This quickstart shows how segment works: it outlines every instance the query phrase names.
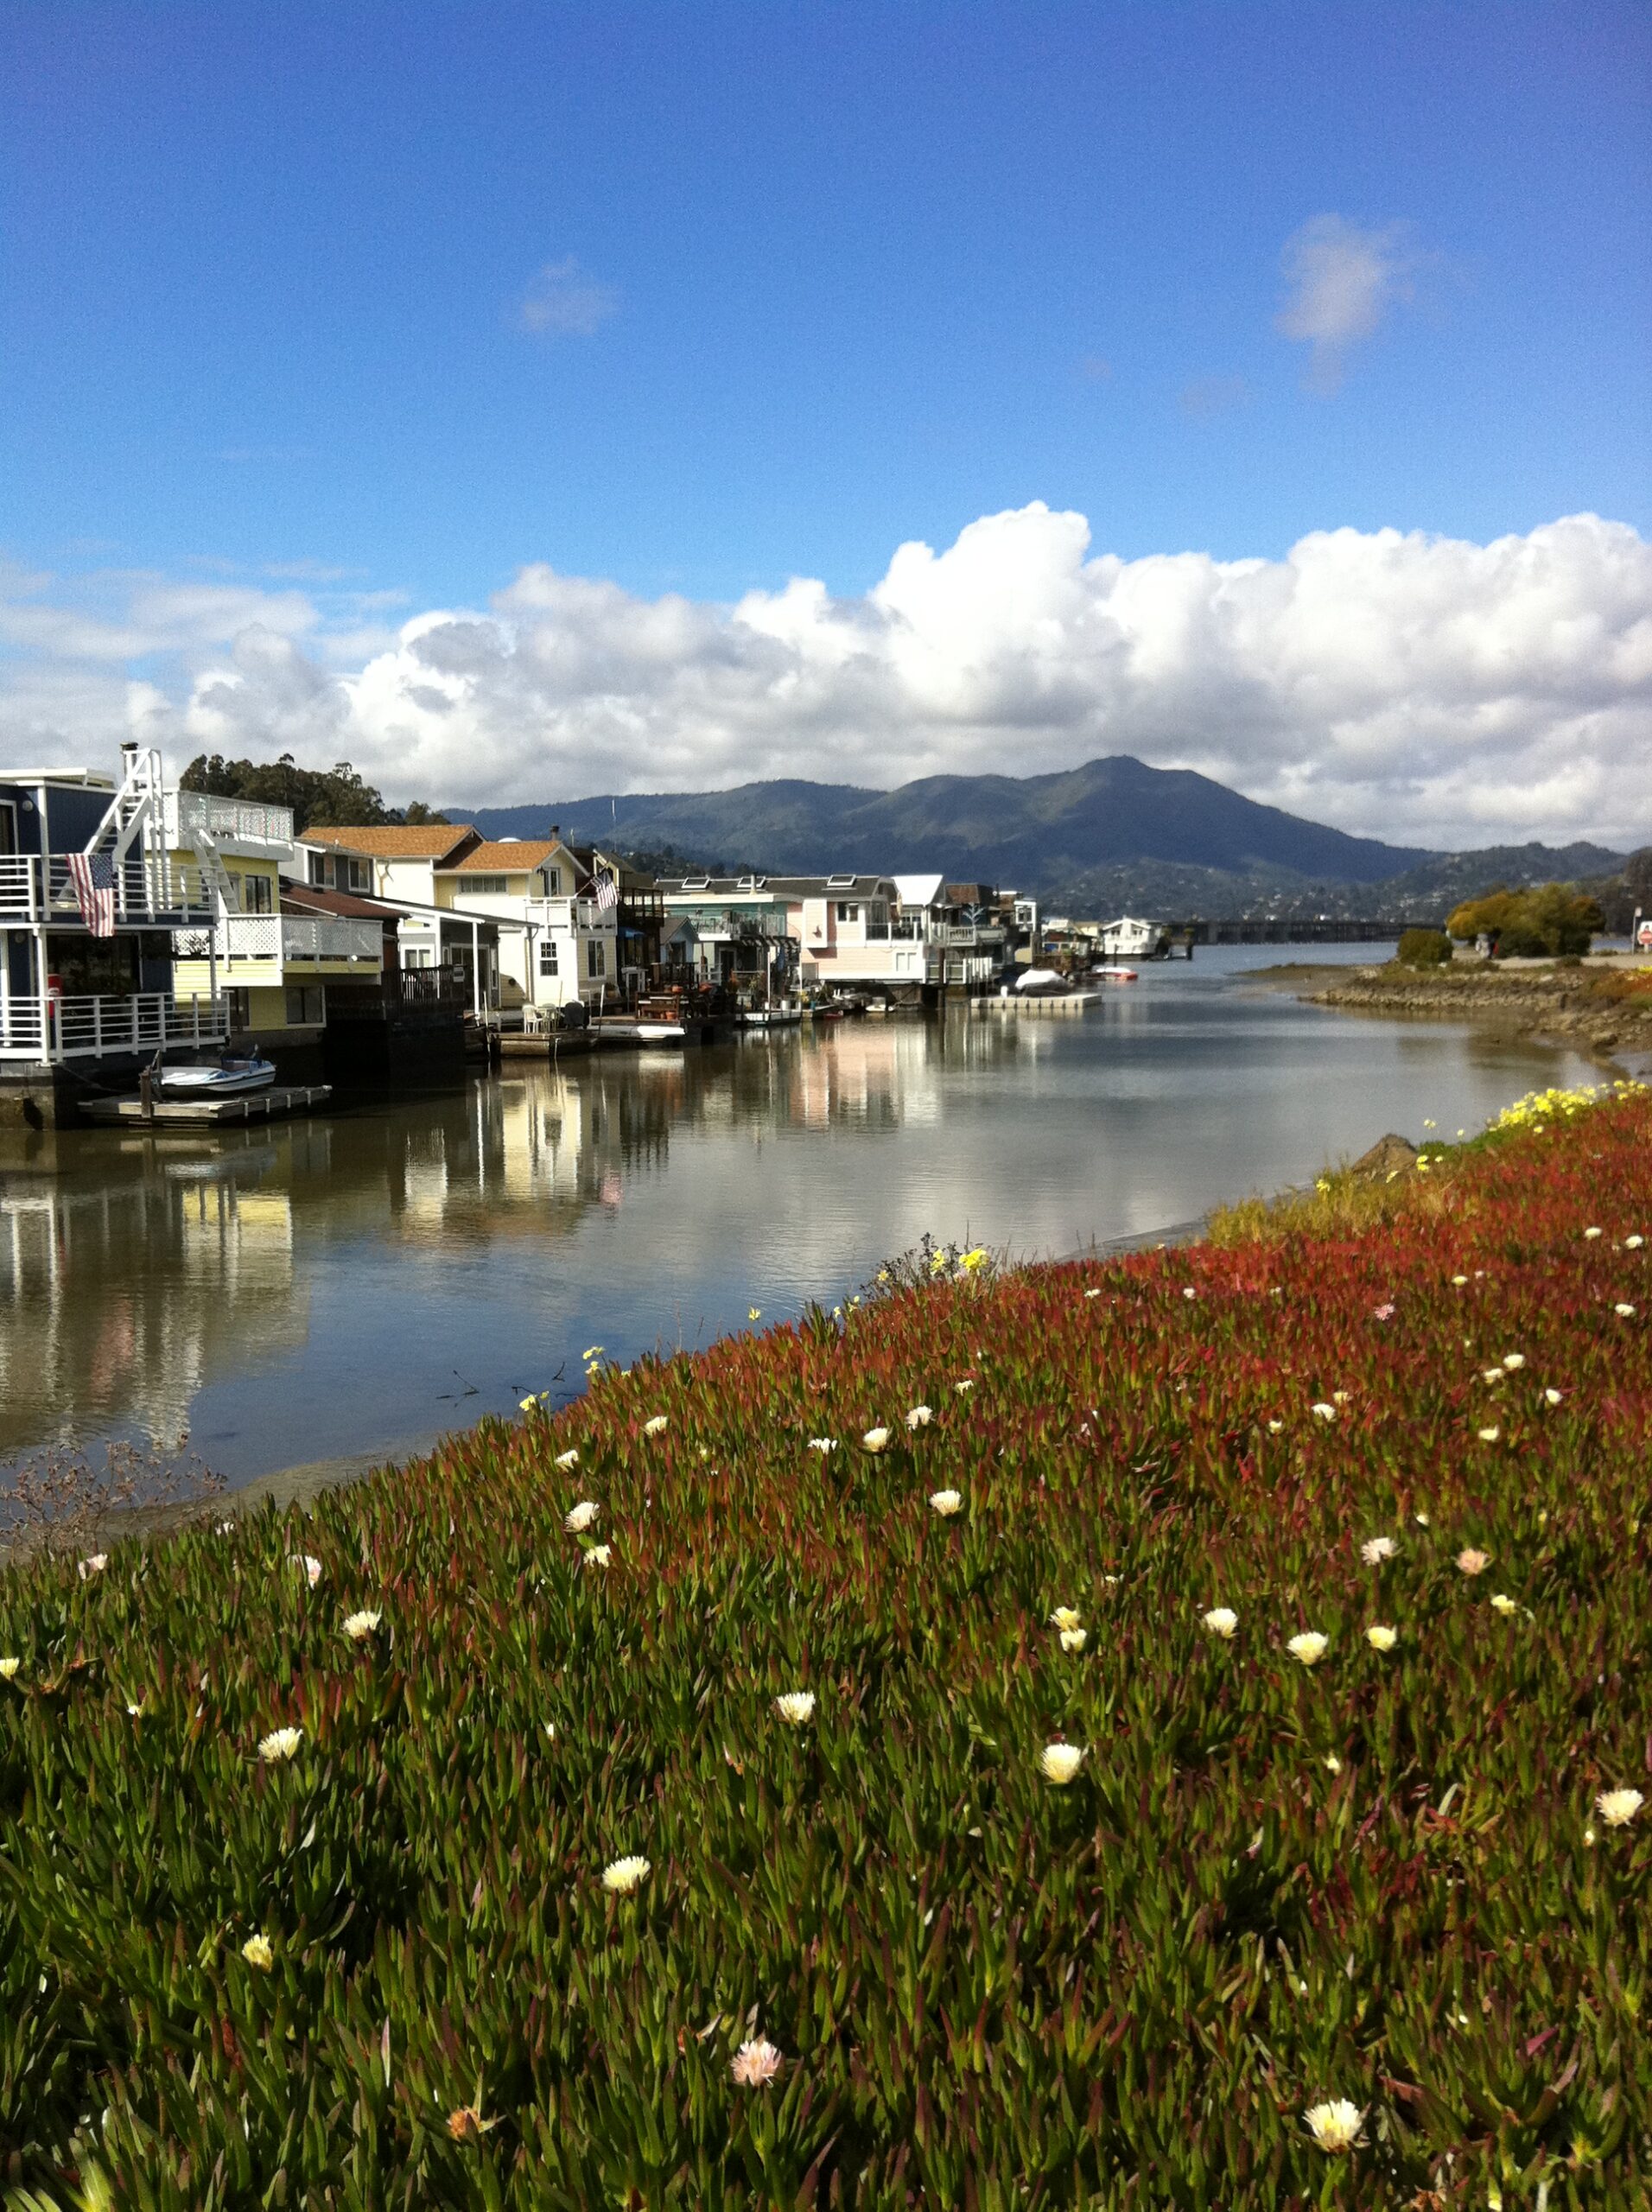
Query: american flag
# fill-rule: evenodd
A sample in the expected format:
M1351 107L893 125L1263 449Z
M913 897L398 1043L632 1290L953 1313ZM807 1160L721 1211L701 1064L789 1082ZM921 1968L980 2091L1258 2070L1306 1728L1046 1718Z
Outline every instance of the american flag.
M77 853L67 855L68 870L81 917L93 935L101 938L113 937L115 928L115 883L113 862L108 855Z
M613 875L604 874L594 879L595 886L595 904L600 911L607 911L615 907L618 902L618 887Z

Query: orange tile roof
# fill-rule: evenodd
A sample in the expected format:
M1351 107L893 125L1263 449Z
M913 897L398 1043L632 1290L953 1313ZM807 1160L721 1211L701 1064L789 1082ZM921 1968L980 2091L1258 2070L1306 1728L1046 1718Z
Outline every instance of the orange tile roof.
M536 868L563 848L559 841L522 840L485 841L448 865L458 872L524 873Z
M302 841L328 845L390 859L440 859L464 841L478 836L471 825L397 825L326 827L311 824L302 834Z

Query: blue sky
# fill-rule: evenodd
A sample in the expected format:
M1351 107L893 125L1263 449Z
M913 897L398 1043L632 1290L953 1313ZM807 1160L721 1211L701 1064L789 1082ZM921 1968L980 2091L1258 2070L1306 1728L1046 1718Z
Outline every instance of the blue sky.
M715 605L803 575L845 596L868 592L906 539L944 548L976 519L1040 502L1089 518L1092 553L1280 559L1308 531L1389 527L1484 543L1589 510L1645 531L1649 521L1652 16L1641 7L1496 5L85 5L12 3L0 19L0 179L5 339L0 366L0 545L60 595L110 611L130 571L308 594L311 637L359 638L429 607L485 607L527 565ZM1329 344L1293 337L1287 253L1317 220L1376 271ZM125 608L133 675L181 700L201 671L165 626L145 637Z

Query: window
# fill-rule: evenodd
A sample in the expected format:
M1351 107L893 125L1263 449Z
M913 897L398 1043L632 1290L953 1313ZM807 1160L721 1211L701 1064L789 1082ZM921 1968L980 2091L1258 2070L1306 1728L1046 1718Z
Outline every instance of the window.
M335 886L356 893L370 893L372 889L372 862L368 860L349 857L340 861L338 867L343 871L344 881L335 873Z
M590 939L587 945L587 975L589 979L605 978L607 974L606 943L598 939Z
M538 948L538 974L543 978L554 978L559 974L559 950L556 938L546 937L540 941Z
M223 990L221 995L226 1009L228 1027L232 1035L245 1036L250 1028L250 992L245 988L232 987Z
M860 917L860 909L858 905L838 902L836 906L836 919L841 923L859 921Z
M318 985L288 986L285 992L287 1023L289 1027L321 1026L325 1020L325 986Z
M465 875L461 880L461 889L467 895L504 895L508 890L508 878L503 874L476 874Z
M307 875L309 885L321 888L326 885L328 855L311 849L307 853Z
M542 870L545 895L556 896L561 894L561 871L559 867L549 866Z
M266 915L274 912L273 883L267 875L249 874L245 875L232 874L231 880L236 890L241 912L249 915Z

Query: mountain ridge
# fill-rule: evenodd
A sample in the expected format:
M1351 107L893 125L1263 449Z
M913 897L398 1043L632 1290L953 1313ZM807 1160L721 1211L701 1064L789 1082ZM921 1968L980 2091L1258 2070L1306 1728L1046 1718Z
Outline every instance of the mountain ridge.
M1465 894L1493 880L1603 873L1618 866L1623 855L1584 842L1557 849L1537 845L1454 854L1354 836L1249 799L1197 772L1155 769L1126 754L1034 777L934 775L887 791L794 779L766 779L715 792L607 793L533 805L447 810L492 836L543 836L553 823L575 842L670 851L778 874L848 868L894 873L937 869L952 880L984 880L1083 912L1108 889L1134 889L1148 900L1159 877L1175 912L1202 891L1195 910L1211 915L1276 909L1368 912L1392 903L1377 888L1392 886L1404 903L1433 905L1461 879Z

